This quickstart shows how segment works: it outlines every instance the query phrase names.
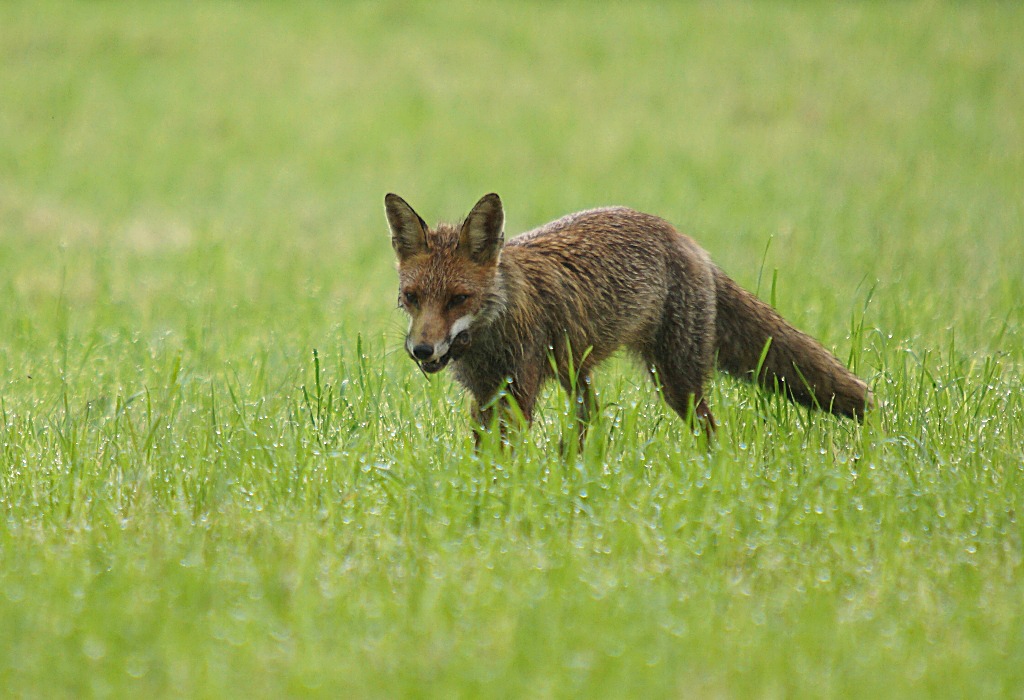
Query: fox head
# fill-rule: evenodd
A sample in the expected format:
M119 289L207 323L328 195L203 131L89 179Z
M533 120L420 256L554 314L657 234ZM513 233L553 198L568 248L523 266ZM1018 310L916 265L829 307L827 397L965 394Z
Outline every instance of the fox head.
M501 304L501 277L498 264L503 242L504 215L500 198L494 193L482 197L460 225L440 224L432 230L400 196L388 194L384 200L392 244L397 257L399 278L399 304L412 319L405 343L406 350L425 372L438 372L471 347L474 329L490 322L499 311Z

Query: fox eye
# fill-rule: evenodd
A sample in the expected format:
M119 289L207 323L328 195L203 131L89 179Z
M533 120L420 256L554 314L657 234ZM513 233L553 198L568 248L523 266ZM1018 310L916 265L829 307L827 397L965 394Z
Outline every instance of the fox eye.
M410 291L405 291L403 295L404 302L409 306L414 307L418 306L419 302L418 293Z
M469 295L463 294L457 294L452 296L447 305L448 309L452 309L456 308L460 306L467 301Z

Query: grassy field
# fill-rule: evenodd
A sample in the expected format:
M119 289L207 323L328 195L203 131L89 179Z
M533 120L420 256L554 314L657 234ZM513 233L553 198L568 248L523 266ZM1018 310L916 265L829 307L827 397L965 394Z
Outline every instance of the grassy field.
M0 16L0 692L5 697L1019 697L1024 691L1024 127L1024 8L1016 4L927 2L895 3L221 3L1 3ZM511 234L589 205L624 204L663 215L697 238L736 280L766 298L870 380L881 406L863 427L796 408L721 376L710 398L721 427L716 448L706 452L626 360L614 360L596 380L603 409L583 455L562 460L556 446L572 424L564 395L546 392L537 424L511 457L491 449L474 456L463 399L446 375L425 379L405 356L383 205L385 192L399 192L430 221L460 218L485 191L503 195Z

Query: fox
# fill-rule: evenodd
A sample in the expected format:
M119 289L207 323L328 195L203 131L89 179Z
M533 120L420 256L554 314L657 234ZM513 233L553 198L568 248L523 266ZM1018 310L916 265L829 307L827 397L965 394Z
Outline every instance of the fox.
M496 421L504 443L512 422L532 424L537 396L546 382L555 378L574 400L580 448L597 407L590 377L595 368L622 347L641 361L667 405L694 429L702 427L710 439L718 427L704 391L716 368L780 394L801 405L860 421L875 404L870 388L815 339L795 328L770 306L729 278L697 242L660 217L620 206L592 209L569 215L504 241L504 204L495 192L483 196L460 224L441 223L431 229L402 197L392 193L385 196L385 211L397 264L399 285L398 304L410 317L404 348L423 373L432 375L450 366L458 383L470 394L476 445Z

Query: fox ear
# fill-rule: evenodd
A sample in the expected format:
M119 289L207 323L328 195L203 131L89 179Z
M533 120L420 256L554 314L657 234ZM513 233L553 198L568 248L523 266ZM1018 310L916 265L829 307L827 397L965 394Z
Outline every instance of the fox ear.
M399 260L404 260L418 253L427 252L429 248L427 236L427 225L411 207L411 206L396 194L390 193L385 196L385 209L391 233L392 245Z
M483 264L495 262L503 244L504 215L501 200L497 194L491 193L481 198L473 208L462 225L458 247L459 252L474 261Z

